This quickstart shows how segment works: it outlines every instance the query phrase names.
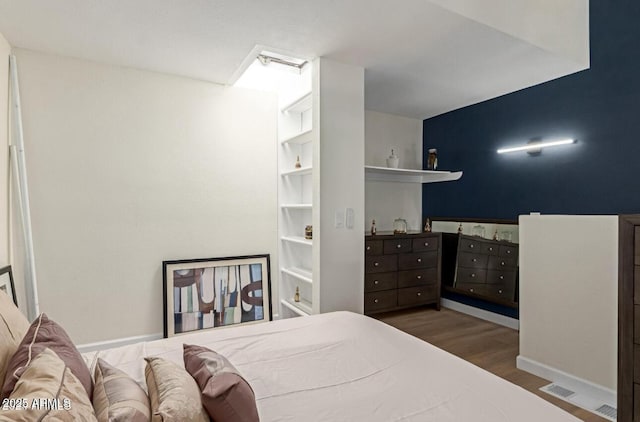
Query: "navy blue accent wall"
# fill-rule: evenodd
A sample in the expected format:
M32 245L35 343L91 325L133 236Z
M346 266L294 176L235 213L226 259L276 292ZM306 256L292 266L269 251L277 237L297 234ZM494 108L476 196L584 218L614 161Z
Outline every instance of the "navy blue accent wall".
M640 0L621 0L614 2L591 0L590 5L590 44L591 66L587 70L523 90L425 120L423 126L424 164L428 148L438 148L439 170L464 170L464 175L459 181L423 185L423 217L432 216L516 219L518 215L532 212L571 214L612 214L640 212L640 23ZM495 152L499 147L524 143L533 138L551 139L568 137L578 139L577 144L544 150L540 156L530 156L523 152L499 155Z

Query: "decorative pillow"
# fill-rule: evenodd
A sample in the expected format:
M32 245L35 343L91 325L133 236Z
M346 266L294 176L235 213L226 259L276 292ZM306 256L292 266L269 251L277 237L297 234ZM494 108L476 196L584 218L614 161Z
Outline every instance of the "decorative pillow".
M259 421L254 392L248 383L225 357L205 347L183 344L185 368L196 381L202 393L202 403L213 421L253 422Z
M93 405L99 422L125 421L136 422L150 422L150 404L146 393L139 384L124 372L112 366L102 359L98 358L95 370L93 397Z
M15 352L29 327L29 322L15 305L12 298L8 296L5 292L0 291L0 383L4 380L8 362Z
M203 407L198 386L192 377L180 366L163 358L155 357L146 357L145 375L151 406L153 422L208 422L209 418Z
M90 373L82 357L63 328L50 319L43 313L32 323L15 353L8 363L0 398L4 399L10 395L16 383L26 368L35 357L46 348L49 348L59 356L83 385L90 399L92 395L92 382Z
M35 357L23 372L8 400L3 403L3 409L0 413L0 419L10 421L97 421L90 401L84 387L66 364L51 350L46 348Z

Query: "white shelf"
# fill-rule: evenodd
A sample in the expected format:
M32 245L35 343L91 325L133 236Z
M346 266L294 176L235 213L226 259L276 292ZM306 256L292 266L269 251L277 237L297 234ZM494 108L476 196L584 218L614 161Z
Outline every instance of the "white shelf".
M284 144L304 144L308 143L312 141L312 129L310 129L305 131L291 136L282 140L281 143Z
M312 208L312 204L281 204L281 208L284 209L296 209L311 210Z
M282 299L280 303L295 313L301 316L308 316L312 314L312 308L311 303L305 300L301 299L300 302L296 302L292 299Z
M304 167L302 168L296 169L284 172L281 173L281 176L300 176L307 175L312 173L312 167Z
M312 98L311 91L309 91L300 96L289 103L281 107L281 112L286 113L286 112L293 113L300 113L307 110L311 109L312 105Z
M294 236L284 236L280 238L282 239L280 240L292 243L300 244L308 246L312 246L312 239L305 239L304 237Z
M312 272L306 269L295 267L289 268L281 268L281 272L285 274L289 275L301 281L311 284L313 283L312 278Z
M418 170L408 169L400 169L383 167L369 166L365 166L365 176L366 180L393 182L428 183L451 181L457 180L461 178L463 173L462 171L453 172L449 171Z

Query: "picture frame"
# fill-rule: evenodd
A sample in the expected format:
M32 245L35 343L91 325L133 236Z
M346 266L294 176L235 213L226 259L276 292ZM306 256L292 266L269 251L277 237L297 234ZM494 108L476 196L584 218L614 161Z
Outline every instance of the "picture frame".
M164 338L209 329L270 321L272 317L271 300L270 254L255 255L163 261L163 288Z
M11 265L7 265L7 266L0 268L0 290L4 291L8 296L12 298L15 305L18 306L17 298L14 283L12 272L12 268Z

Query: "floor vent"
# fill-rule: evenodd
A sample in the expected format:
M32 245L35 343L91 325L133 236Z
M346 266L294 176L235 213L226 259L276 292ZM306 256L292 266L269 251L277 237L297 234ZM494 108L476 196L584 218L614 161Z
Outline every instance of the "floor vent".
M603 404L603 401L585 392L578 393L554 383L541 387L540 390L563 400L575 406L579 407L595 414L611 421L615 422L617 417L617 408L608 404Z
M617 409L614 407L605 404L594 410L598 413L604 417L610 420L615 421L617 417Z
M564 399L566 399L575 394L575 392L565 388L556 384L551 384L541 388L541 390Z

